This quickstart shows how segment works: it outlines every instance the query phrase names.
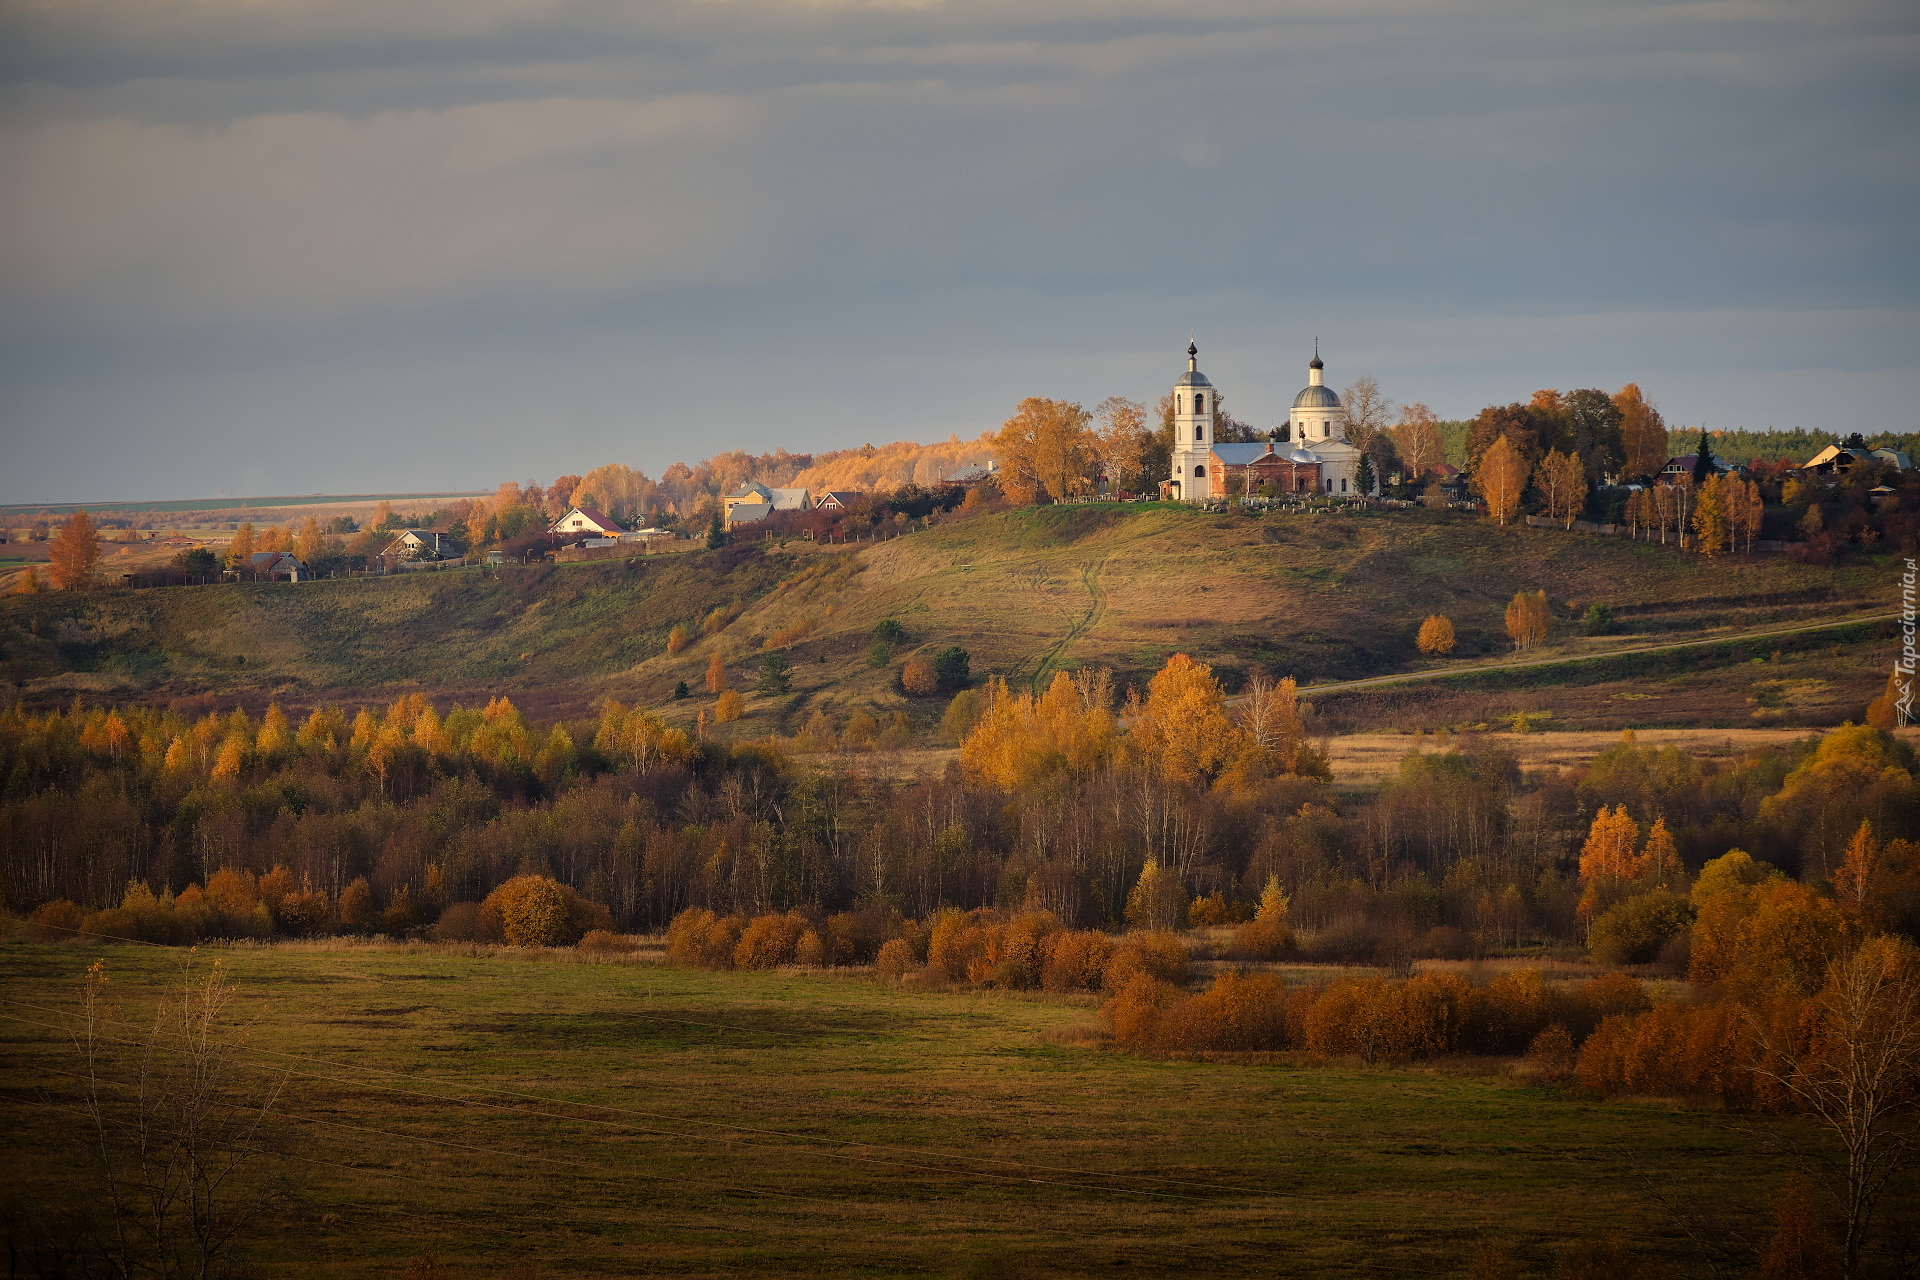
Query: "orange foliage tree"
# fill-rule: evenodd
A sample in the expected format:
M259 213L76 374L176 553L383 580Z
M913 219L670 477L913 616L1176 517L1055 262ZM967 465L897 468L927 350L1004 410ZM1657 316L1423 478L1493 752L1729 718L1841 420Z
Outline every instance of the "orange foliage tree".
M1183 784L1212 780L1243 746L1243 732L1231 722L1224 709L1225 697L1209 666L1182 654L1174 654L1151 680L1146 700L1128 708L1131 723L1127 740L1133 752L1170 782Z
M60 526L49 547L51 577L55 588L72 591L84 590L96 584L100 554L98 532L84 509L76 512Z
M1452 652L1457 643L1455 629L1450 619L1443 615L1431 615L1422 622L1416 638L1416 646L1421 653L1433 656L1443 656Z
M1471 477L1471 486L1486 504L1489 518L1503 525L1514 516L1527 482L1529 469L1524 457L1503 434L1493 442L1480 457Z

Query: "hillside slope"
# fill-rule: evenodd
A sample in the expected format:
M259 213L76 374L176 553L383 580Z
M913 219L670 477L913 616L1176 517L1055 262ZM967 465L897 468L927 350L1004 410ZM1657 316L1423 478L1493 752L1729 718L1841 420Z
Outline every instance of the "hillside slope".
M1463 657L1506 652L1502 613L1515 590L1544 588L1563 620L1600 601L1612 607L1623 635L1593 643L1560 626L1567 647L1855 612L1887 601L1891 579L1868 566L1813 570L1779 557L1711 562L1654 545L1523 528L1494 528L1453 513L1240 517L1145 505L1035 508L953 522L884 543L847 548L745 546L652 559L301 584L262 584L12 597L0 602L0 658L17 688L39 698L86 691L123 696L307 700L386 696L411 687L466 701L504 693L529 706L573 713L606 696L657 702L681 679L696 689L716 648L732 665L735 686L750 685L758 653L773 642L795 666L794 694L777 706L782 720L811 705L897 704L892 675L907 654L958 642L973 654L974 671L1038 683L1054 670L1098 663L1140 677L1180 650L1219 664L1230 682L1254 666L1312 681L1418 668L1411 637L1423 615L1444 612L1457 624ZM868 667L869 631L882 616L898 617L910 639L889 667ZM671 627L687 625L695 642L678 656L664 652Z

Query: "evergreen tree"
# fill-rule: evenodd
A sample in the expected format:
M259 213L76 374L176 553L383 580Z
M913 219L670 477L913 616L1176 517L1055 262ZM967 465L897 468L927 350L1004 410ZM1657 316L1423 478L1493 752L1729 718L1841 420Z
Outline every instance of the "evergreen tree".
M1693 480L1696 491L1703 486L1707 480L1717 474L1717 469L1708 438L1708 434L1704 426L1700 432L1693 472Z
M951 645L937 653L933 659L933 668L941 690L955 690L965 687L970 681L970 656L967 650L958 645Z

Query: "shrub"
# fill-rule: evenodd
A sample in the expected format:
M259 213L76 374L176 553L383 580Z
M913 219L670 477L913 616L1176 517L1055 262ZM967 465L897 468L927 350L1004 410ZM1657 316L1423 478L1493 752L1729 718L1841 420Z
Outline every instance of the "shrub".
M985 911L968 914L952 909L946 909L936 913L930 925L927 959L929 969L951 981L966 981L972 961L985 949L985 940L980 920L993 918L994 913Z
M802 966L818 968L828 966L829 960L826 945L818 932L812 929L805 929L794 947L794 963Z
M1180 998L1175 988L1145 972L1134 972L1101 1011L1111 1027L1116 1042L1128 1048L1150 1048L1156 1045L1159 1018L1162 1010Z
M540 947L573 945L590 930L612 928L611 912L604 906L584 900L569 887L544 876L529 875L516 877L496 888L480 905L475 926L475 939L484 942L503 942L515 946Z
M905 663L901 672L901 686L906 693L915 697L930 697L940 692L939 680L931 664L921 658L912 658Z
M900 979L917 964L911 945L905 939L896 938L886 941L880 948L875 964L876 971L880 976L896 980Z
M1101 988L1104 971L1113 957L1114 941L1102 931L1061 931L1050 938L1042 971L1041 986L1049 992L1063 993L1080 991L1093 992Z
M1692 922L1693 910L1685 900L1663 890L1656 890L1626 900L1611 908L1594 921L1589 931L1588 945L1596 959L1609 964L1646 964L1657 958L1667 941L1685 931Z
M448 905L441 913L432 930L432 936L435 941L456 942L470 942L476 940L480 904L472 902L459 902Z
M1162 1047L1201 1051L1252 1051L1285 1049L1289 1044L1286 988L1273 974L1243 974L1222 973L1207 992L1168 1004L1160 1013L1157 1039Z
M729 969L733 967L735 950L746 923L738 917L720 917L703 908L690 908L677 915L668 927L668 957L674 964L707 969Z
M1129 935L1114 951L1103 972L1103 985L1107 990L1119 991L1124 989L1135 975L1143 973L1157 980L1176 985L1185 984L1190 974L1190 959L1184 946L1172 932L1164 930Z
M1540 1078L1552 1082L1562 1081L1572 1076L1576 1060L1576 1050L1571 1036L1565 1025L1554 1023L1538 1033L1529 1044L1524 1059L1533 1067Z
M84 914L78 905L66 899L57 899L41 905L28 917L36 938L43 941L58 941L75 937L84 922Z
M807 920L797 912L783 914L769 914L756 917L745 926L734 949L733 961L736 968L765 969L794 962L796 948L802 934L807 928Z

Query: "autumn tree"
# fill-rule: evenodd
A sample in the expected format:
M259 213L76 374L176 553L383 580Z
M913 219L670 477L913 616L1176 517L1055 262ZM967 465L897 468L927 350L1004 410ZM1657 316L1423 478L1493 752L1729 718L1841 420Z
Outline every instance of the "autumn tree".
M929 697L939 692L939 682L931 664L923 659L917 657L908 660L902 668L901 683L904 690L913 697Z
M1597 483L1620 467L1623 460L1621 429L1622 413L1605 392L1595 389L1582 389L1567 393L1563 398L1560 418L1563 451L1581 461L1584 479L1588 484Z
M1399 423L1392 429L1399 456L1403 462L1408 483L1414 483L1445 461L1436 415L1424 403L1416 402L1402 406Z
M235 568L244 568L255 550L255 531L251 522L243 522L239 527L229 545L227 560L229 566Z
M1744 543L1745 550L1751 555L1754 541L1761 527L1763 514L1763 502L1757 485L1750 479L1730 473L1722 479L1722 491L1729 539L1732 544Z
M1078 403L1030 397L1021 401L1016 414L1005 423L994 439L995 454L1000 463L999 478L1003 492L1014 502L1033 503L1045 497L1056 501L1086 490L1098 456L1095 437L1088 427L1089 416Z
M1636 850L1639 829L1624 806L1610 808L1603 806L1593 819L1579 857L1578 870L1582 881L1608 880L1629 880L1637 878L1639 862Z
M1503 435L1494 441L1481 457L1472 477L1472 487L1486 504L1489 517L1501 524L1506 523L1515 513L1528 479L1528 468L1524 458Z
M1127 716L1131 723L1129 739L1135 751L1171 782L1186 783L1213 778L1234 754L1238 733L1224 711L1225 697L1209 667L1183 654L1173 654L1151 681L1147 698Z
M726 663L721 653L716 649L710 656L705 675L705 685L708 692L716 695L726 690L728 686Z
M1370 375L1363 375L1345 389L1344 400L1348 418L1348 440L1364 453L1371 454L1375 452L1381 436L1387 431L1393 402L1381 392L1376 379Z
M1140 403L1114 395L1100 402L1093 412L1095 443L1100 464L1111 490L1143 490L1151 486L1152 478L1147 467L1154 440L1146 425L1146 407Z
M1524 650L1543 642L1548 634L1551 618L1545 590L1529 592L1523 590L1514 596L1505 613L1506 628L1517 649Z
M1422 622L1417 635L1416 644L1419 651L1430 656L1443 656L1451 653L1457 644L1455 629L1450 619L1443 615L1431 615Z
M1727 514L1726 492L1722 477L1716 474L1709 476L1697 491L1691 525L1694 532L1696 549L1707 558L1715 558L1727 550L1729 542L1729 525Z
M1514 403L1503 406L1489 406L1481 410L1469 425L1466 442L1468 471L1478 471L1486 452L1499 440L1505 439L1516 454L1522 467L1530 471L1533 463L1544 453L1542 412L1533 406Z
M1667 460L1667 427L1657 408L1645 398L1637 384L1629 383L1610 398L1620 416L1618 426L1624 460L1620 472L1626 478L1639 480L1656 475Z
M1254 747L1266 753L1280 774L1308 777L1330 777L1325 753L1314 748L1307 741L1305 718L1312 708L1301 705L1296 681L1290 676L1274 683L1264 672L1256 672L1247 684L1240 715L1240 725Z
M1882 1193L1908 1161L1914 1148L1914 1113L1920 1102L1920 951L1905 938L1883 937L1866 942L1853 955L1833 962L1802 1026L1786 1035L1758 1011L1749 1021L1760 1059L1755 1071L1835 1134L1842 1150L1834 1189L1843 1211L1845 1265L1848 1276L1859 1274L1861 1255Z
M1186 914L1186 895L1177 875L1150 858L1144 865L1138 880L1128 896L1125 912L1128 923L1140 928L1155 930L1173 928L1182 922Z
M73 1136L84 1146L97 1181L90 1205L100 1215L98 1249L110 1275L209 1276L246 1272L240 1257L271 1197L251 1172L266 1148L286 1073L249 1069L247 1024L236 1017L239 993L217 960L208 965L191 951L143 1027L107 1002L108 975L102 962L87 971L73 1039L81 1121Z
M87 512L80 510L63 522L54 536L50 548L50 572L54 586L60 590L76 591L88 589L96 584L100 554L98 533Z
M1544 497L1548 515L1563 522L1568 529L1584 508L1588 490L1585 468L1577 455L1553 450L1548 453L1534 476L1534 483Z

